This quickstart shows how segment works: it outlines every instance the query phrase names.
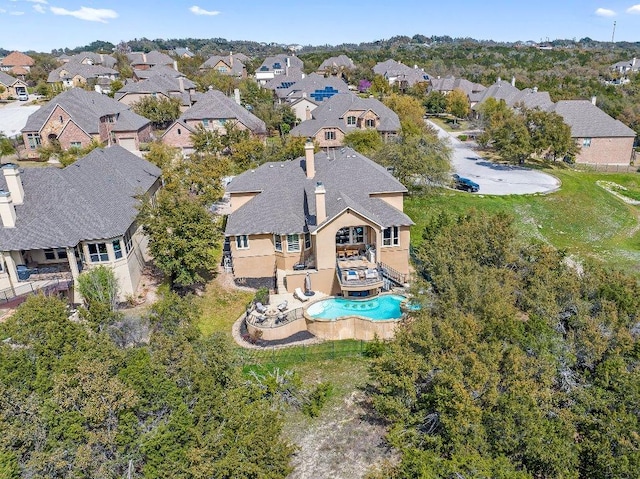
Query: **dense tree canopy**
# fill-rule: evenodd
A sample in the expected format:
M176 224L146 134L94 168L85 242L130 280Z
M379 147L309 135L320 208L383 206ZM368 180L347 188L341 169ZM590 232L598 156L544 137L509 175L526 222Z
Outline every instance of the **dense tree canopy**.
M640 398L640 375L638 325L640 310L636 280L587 265L578 267L567 262L563 254L545 245L520 244L510 218L472 212L461 217L435 216L424 232L424 243L416 250L418 272L424 279L423 310L402 330L372 368L374 406L390 423L389 439L402 453L401 463L386 477L461 478L481 477L502 478L575 478L638 477L640 473L640 442L637 403Z
M150 120L155 128L162 128L166 127L180 116L180 99L173 98L145 96L131 105L132 111Z

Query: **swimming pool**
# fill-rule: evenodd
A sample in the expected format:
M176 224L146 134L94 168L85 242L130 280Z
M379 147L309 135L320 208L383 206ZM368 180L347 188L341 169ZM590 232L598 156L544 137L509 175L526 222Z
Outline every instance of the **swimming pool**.
M368 318L372 320L387 320L398 319L402 317L402 313L400 305L403 301L406 301L406 297L399 295L383 295L372 299L366 300L352 300L341 298L331 298L319 301L310 305L307 309L307 314L315 319L334 319L347 316L359 316Z

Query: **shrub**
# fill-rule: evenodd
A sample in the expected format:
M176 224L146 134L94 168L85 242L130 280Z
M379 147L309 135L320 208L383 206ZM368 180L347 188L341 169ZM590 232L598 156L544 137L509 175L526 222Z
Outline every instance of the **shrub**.
M315 389L310 394L308 399L302 407L302 413L311 417L317 417L326 402L331 396L333 393L333 385L329 382L324 382L317 385Z
M468 135L464 134L462 134L458 136L458 139L461 141L467 141L468 137Z
M259 302L263 304L267 304L269 300L269 291L266 287L262 287L257 290L254 300L255 303Z

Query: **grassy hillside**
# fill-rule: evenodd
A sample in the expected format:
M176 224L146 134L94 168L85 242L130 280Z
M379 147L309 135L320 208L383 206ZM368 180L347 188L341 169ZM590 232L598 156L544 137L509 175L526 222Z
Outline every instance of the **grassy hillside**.
M472 208L493 212L507 212L515 217L517 226L522 235L540 240L582 258L594 258L614 267L640 275L640 236L639 227L640 207L628 204L598 185L597 181L613 182L627 188L627 196L634 197L640 194L640 175L631 173L598 173L563 170L553 172L562 182L562 188L557 192L548 195L504 196L483 196L451 191L444 191L437 195L426 197L417 196L406 198L404 211L417 223L412 232L412 244L417 245L422 241L421 232L428 219L444 210L459 213Z

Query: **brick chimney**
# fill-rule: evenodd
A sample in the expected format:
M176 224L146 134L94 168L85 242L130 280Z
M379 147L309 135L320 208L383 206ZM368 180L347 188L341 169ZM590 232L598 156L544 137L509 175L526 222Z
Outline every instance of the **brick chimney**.
M309 137L305 144L305 165L306 177L310 179L314 178L315 174L315 164L314 151L314 147L313 143Z
M322 182L317 182L315 189L316 216L316 225L320 225L327 217L326 210L325 196L326 192L325 188Z
M18 165L12 163L8 163L2 166L2 170L7 184L7 188L15 205L21 205L24 201L24 193L23 186Z
M15 228L16 222L16 215L15 208L12 201L11 194L7 191L0 190L0 218L4 227L7 228Z

